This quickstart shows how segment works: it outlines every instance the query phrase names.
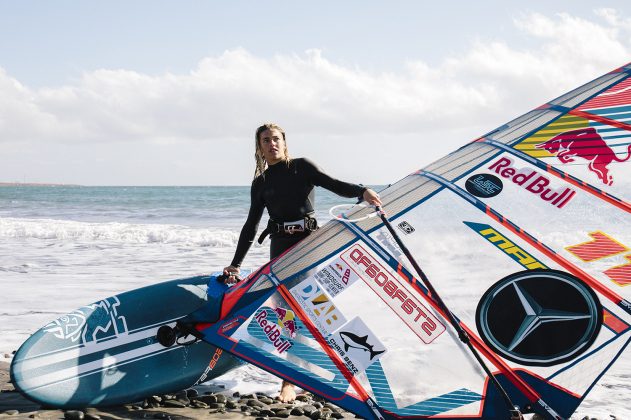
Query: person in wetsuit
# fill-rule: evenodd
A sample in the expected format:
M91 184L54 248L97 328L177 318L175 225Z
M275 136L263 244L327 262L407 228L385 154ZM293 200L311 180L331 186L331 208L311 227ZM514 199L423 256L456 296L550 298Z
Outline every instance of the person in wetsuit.
M374 205L382 205L379 196L375 191L357 184L347 183L333 178L323 172L310 160L303 158L291 159L288 153L284 129L275 124L265 124L257 128L255 135L255 153L256 169L251 188L251 204L247 219L241 231L234 256L230 265L224 268L224 274L228 277L227 283L234 283L240 266L255 238L264 209L268 209L269 221L259 241L268 233L271 239L270 250L270 260L275 258L317 229L317 223L314 217L314 186L320 186L344 197L356 197ZM296 396L293 384L283 381L279 397L281 402L289 402L295 400Z

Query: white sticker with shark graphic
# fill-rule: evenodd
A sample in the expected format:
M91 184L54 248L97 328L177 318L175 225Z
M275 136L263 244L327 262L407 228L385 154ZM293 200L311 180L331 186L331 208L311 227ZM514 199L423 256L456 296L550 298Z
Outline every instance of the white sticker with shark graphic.
M337 331L337 332L327 339L329 344L339 355L352 374L355 375L365 371L368 367L379 359L386 351L385 347L369 329L359 317L356 317Z

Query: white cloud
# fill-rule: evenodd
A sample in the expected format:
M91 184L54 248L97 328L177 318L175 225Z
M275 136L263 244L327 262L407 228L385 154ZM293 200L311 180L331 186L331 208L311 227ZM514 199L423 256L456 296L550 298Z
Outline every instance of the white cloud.
M280 54L270 58L258 57L243 49L229 50L220 55L205 58L188 74L147 75L125 70L100 70L88 73L71 85L33 90L0 70L0 142L39 142L73 144L136 143L169 145L220 142L230 150L230 139L250 139L255 125L268 120L277 121L301 136L339 142L376 141L385 137L406 136L444 139L440 146L427 141L422 148L435 148L444 153L520 114L630 60L631 20L610 9L598 9L592 21L565 14L546 16L536 13L526 14L515 20L515 26L535 42L528 48L518 48L500 40L475 39L463 55L447 57L434 67L421 60L409 61L400 72L373 72L334 63L316 49L297 55Z
M626 40L622 39L622 31L628 36L630 27L618 18L616 13L610 9L598 9L595 14L603 18L604 22L590 21L563 13L553 18L534 13L517 22L517 26L531 34L545 41L541 49L541 56L546 58L559 69L568 72L572 78L590 76L592 71L605 65L618 65L626 63L629 58L629 49ZM586 74L585 69L589 69L590 73Z

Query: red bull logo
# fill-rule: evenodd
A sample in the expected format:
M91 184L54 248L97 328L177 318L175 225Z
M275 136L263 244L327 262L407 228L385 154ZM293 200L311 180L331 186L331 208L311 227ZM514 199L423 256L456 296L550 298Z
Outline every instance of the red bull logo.
M295 315L293 311L279 307L274 309L275 314L276 313L278 321L277 322L278 326L285 330L291 338L295 338L297 331L297 327L295 319Z
M283 339L281 334L282 328L268 318L268 309L262 309L254 318L270 342L276 349L281 354L293 346L293 343L287 339Z
M574 162L576 157L589 161L588 167L590 171L594 172L597 176L605 185L613 185L613 176L610 174L608 166L613 162L626 162L631 156L631 144L627 150L627 156L621 159L618 158L613 150L593 127L573 130L562 133L542 143L535 145L536 148L543 149L554 155L564 164Z
M522 188L554 206L562 208L573 198L576 193L574 190L568 187L564 188L551 188L552 182L545 176L530 168L516 168L513 161L506 157L502 157L489 166L488 169L511 181Z

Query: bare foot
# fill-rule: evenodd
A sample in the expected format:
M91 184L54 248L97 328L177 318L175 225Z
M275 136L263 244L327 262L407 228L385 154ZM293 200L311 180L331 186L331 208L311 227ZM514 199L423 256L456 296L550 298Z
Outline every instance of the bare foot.
M280 393L278 397L279 401L284 403L293 402L296 398L296 394L294 385L288 382L284 381L283 380L281 387Z

